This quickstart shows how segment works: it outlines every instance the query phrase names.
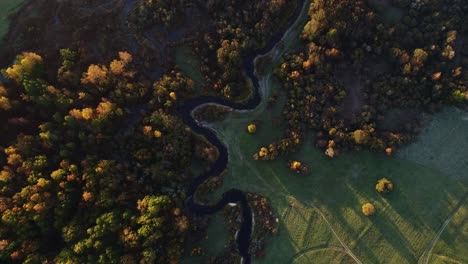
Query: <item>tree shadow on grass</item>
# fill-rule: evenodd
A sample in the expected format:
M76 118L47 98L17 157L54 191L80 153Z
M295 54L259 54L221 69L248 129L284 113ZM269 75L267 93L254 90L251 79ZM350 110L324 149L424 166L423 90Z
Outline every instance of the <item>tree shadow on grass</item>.
M463 184L457 182L445 175L432 173L431 177L425 179L419 178L412 181L396 181L397 184L394 192L387 196L382 196L397 214L410 224L415 229L431 229L437 232L441 225L449 216L452 207L456 206L463 193L467 191ZM425 173L427 169L423 169L419 173Z
M468 223L468 217L465 217L460 223L456 224L452 222L450 223L450 227L452 228L446 228L442 234L441 239L448 245L452 247L455 246L456 240L455 238L460 235L464 235L463 229L467 229ZM468 245L468 237L466 237L466 242Z
M279 214L281 213L280 221L278 225L278 233L272 236L266 238L267 243L266 252L265 250L266 255L262 258L254 259L256 263L287 263L289 259L302 249L302 245L297 244L292 234L290 228L286 223L290 214L298 213L293 211L293 207L290 207L289 202L287 198L284 199L277 199L275 203L275 207L282 212L276 212Z
M379 263L382 261L374 254L375 249L371 249L371 248L363 244L361 244L360 246L359 244L360 251L362 254L360 255L365 255L367 260L369 260L369 263Z
M409 225L411 230L419 230L423 231L428 228L427 219L423 219L426 214L420 214L421 206L429 202L435 203L433 191L430 187L429 192L423 196L415 195L408 196L404 193L412 192L414 188L418 188L418 182L412 181L398 182L396 191L388 196L381 196L374 189L375 183L381 174L396 174L404 178L412 177L407 173L402 173L400 169L394 169L401 166L400 162L395 163L395 160L379 160L370 160L374 162L380 162L378 166L373 165L372 170L363 169L360 178L351 178L346 173L338 174L343 176L322 178L326 182L320 182L326 186L332 186L329 191L320 191L314 194L315 202L321 206L332 219L332 224L344 235L345 243L356 242L355 246L360 254L365 254L365 258L375 263L382 262L365 243L357 243L364 234L358 230L365 230L366 226L360 211L360 205L365 201L372 201L377 207L378 212L388 210L391 215L394 210L396 218L389 218L379 214L371 219L380 236L408 263L415 263L419 252L422 248L412 248L419 241L413 241L412 232L405 233L394 221L401 218L404 223ZM443 196L448 197L451 193L441 194L440 200L444 200ZM412 205L415 199L419 200L416 206ZM417 173L424 174L424 170ZM428 184L421 180L421 184ZM367 166L366 161L362 165ZM379 171L385 169L384 173Z
M389 243L392 248L409 263L417 263L418 256L410 250L411 246L407 239L403 235L393 222L391 222L386 219L379 217L379 213L374 216L370 218L371 221L374 227L379 230L380 233L385 240L385 241Z

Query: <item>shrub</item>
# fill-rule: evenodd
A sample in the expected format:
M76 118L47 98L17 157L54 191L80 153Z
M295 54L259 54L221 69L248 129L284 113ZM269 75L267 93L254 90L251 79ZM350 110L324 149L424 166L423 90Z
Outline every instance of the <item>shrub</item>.
M249 124L247 128L247 129L250 134L255 133L257 128L255 124Z
M364 144L368 139L368 134L364 131L359 129L355 131L354 131L352 135L354 139L357 144Z
M362 213L366 216L372 216L375 212L375 208L373 204L369 203L364 203L366 204L362 205Z
M378 181L375 188L376 188L376 192L377 191L380 193L388 193L392 191L393 189L393 183L389 180L387 178L383 178L379 180Z

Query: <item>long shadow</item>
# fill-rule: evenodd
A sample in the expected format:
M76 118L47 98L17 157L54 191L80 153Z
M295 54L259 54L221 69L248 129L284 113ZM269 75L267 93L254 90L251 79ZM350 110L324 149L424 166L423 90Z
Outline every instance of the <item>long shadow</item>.
M451 221L450 226L446 228L444 232L441 236L440 239L444 241L444 243L445 243L451 247L455 246L456 241L454 238L459 235L463 235L463 229L465 229L468 224L468 217L466 217L458 224L456 224L452 222ZM468 241L468 237L466 237L466 241ZM467 243L468 245L468 242L464 242ZM451 227L453 228L449 228L449 227Z
M268 246L268 251L272 251L276 253L269 256L274 256L274 260L267 262L269 263L287 263L291 256L295 255L300 248L300 246L295 243L293 237L291 237L291 233L289 232L284 220L290 213L294 213L289 209L285 209L289 211L287 211L284 216L280 217L283 219L279 223L278 228L279 232L275 236L277 237L271 237L266 239ZM286 201L283 206L288 206ZM280 237L283 239L278 239Z
M407 263L417 263L418 257L409 248L411 247L406 239L396 227L394 224L379 217L372 217L371 220L373 224L380 232L380 233L387 242L390 243L391 247L401 255L405 260L406 258Z
M422 229L432 229L435 233L450 214L450 206L454 206L458 199L455 197L462 195L464 188L462 184L451 179L445 178L424 179L431 182L429 183L435 186L416 193L416 189L421 187L417 186L413 186L408 182L399 184L394 192L387 197L383 197L397 214L401 217L415 229ZM440 174L440 177L449 177L445 175ZM425 171L424 169L421 173Z

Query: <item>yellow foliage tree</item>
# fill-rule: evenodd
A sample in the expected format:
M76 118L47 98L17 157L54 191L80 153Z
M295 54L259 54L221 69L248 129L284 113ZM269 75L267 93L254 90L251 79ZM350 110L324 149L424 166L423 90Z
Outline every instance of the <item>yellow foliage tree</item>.
M94 116L94 110L91 108L84 108L81 112L83 119L87 120L91 120Z
M79 92L78 94L78 98L81 99L85 99L87 95L85 92Z
M26 72L31 72L37 64L39 64L43 63L43 61L42 57L37 54L30 52L26 52L22 54L22 57L20 63L23 67Z
M14 146L10 146L6 148L5 147L4 152L7 156L8 155L15 153L16 153L16 148Z
M12 67L7 68L5 72L8 76L7 77L16 81L18 82L22 81L25 74L30 74L39 66L43 64L43 60L42 57L34 53L30 52L25 52L23 53L17 57L17 59L15 63Z
M112 113L115 108L115 105L111 102L107 100L103 100L98 106L96 110L96 111L100 117L105 117Z
M150 137L152 132L152 127L150 126L144 126L143 129L143 134L148 137Z
M65 177L66 173L63 169L59 169L54 171L50 175L52 179L56 181L60 181Z
M23 161L21 155L14 153L13 153L9 155L7 159L7 163L10 165L17 166L15 165L20 165L22 162Z
M293 71L291 74L291 78L296 79L298 79L301 75L299 71Z
M264 157L268 155L268 149L264 147L262 147L259 152L259 156L262 157Z
M82 112L78 109L71 109L69 112L70 116L76 119L83 119Z
M359 144L363 144L367 141L368 137L368 134L364 131L359 129L353 132L353 137L356 143Z
M120 52L119 53L119 58L126 64L130 63L133 59L131 54L127 52L123 51L122 51Z
M169 95L172 100L177 100L177 96L175 92L170 92L170 94Z
M39 178L37 181L37 185L40 187L44 188L50 185L50 181L45 179L46 178Z
M40 213L44 211L45 207L45 203L38 203L33 206L33 210L37 213Z
M8 98L4 96L0 96L0 109L2 109L6 111L10 109L11 109L11 106L10 102Z
M125 63L123 61L119 60L113 60L110 65L110 69L113 74L117 75L121 75L124 71Z
M362 213L366 216L371 216L376 213L374 212L376 211L374 205L368 202L368 203L363 204L362 207Z
M85 202L91 201L93 198L93 194L90 192L85 191L84 193L83 191L82 197Z
M13 180L13 176L14 176L12 172L8 170L4 170L0 171L0 182L9 182L12 178Z
M293 161L292 163L291 161L290 168L290 169L296 171L300 169L302 164L300 163L302 162L297 161Z
M335 157L335 152L333 148L332 147L328 147L325 152L325 156L326 155L331 158Z
M162 132L158 130L156 130L154 131L154 135L156 138L160 138L162 136Z
M253 133L255 133L257 128L255 124L249 124L247 128L248 132L252 134Z
M104 66L94 65L94 64L89 66L88 70L84 75L84 76L81 80L83 84L89 84L87 83L96 84L105 84L107 81L107 75L108 71L106 67Z
M411 60L411 64L418 67L422 67L427 59L428 58L428 54L424 49L418 48L414 50L412 59Z
M393 184L390 180L386 178L383 178L379 180L378 181L375 188L380 193L388 193L392 191L393 189Z

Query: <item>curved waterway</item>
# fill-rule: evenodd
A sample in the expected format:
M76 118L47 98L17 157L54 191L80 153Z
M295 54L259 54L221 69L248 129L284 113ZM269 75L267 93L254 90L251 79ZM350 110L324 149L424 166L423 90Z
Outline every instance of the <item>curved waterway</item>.
M253 110L261 104L270 85L260 84L259 79L260 75L256 72L255 63L260 57L267 57L272 62L279 59L286 49L285 43L292 35L296 36L294 32L307 15L309 0L299 0L296 9L285 27L287 30L284 32L279 32L272 37L265 48L253 52L247 55L243 60L243 68L246 74L251 80L254 87L252 96L246 102L240 103L232 102L220 97L212 96L201 96L188 101L181 105L178 109L179 114L187 126L194 132L204 136L210 143L218 149L219 153L219 157L209 169L194 179L190 185L187 191L186 207L191 214L198 215L204 215L216 213L221 210L229 203L235 203L241 205L242 221L236 239L239 253L242 258L242 263L248 264L251 263L251 257L249 253L249 248L253 226L253 215L244 192L238 189L232 189L225 192L217 203L209 205L201 204L196 202L194 195L199 185L206 181L210 177L219 175L226 169L228 162L228 149L220 140L216 135L215 132L196 121L193 116L193 111L197 108L209 104L215 104L227 107L237 111L242 110ZM265 73L260 76L267 78L271 75L271 68L269 73Z

